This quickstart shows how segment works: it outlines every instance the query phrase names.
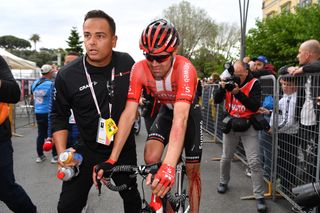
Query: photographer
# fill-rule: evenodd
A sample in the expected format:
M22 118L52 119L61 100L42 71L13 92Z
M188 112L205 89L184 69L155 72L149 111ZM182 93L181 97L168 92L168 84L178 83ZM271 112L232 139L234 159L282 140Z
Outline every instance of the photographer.
M250 118L255 115L260 106L261 92L260 82L252 76L248 69L248 65L240 61L236 61L234 65L234 72L231 77L220 82L220 88L215 95L214 99L215 103L221 103L225 98L225 107L227 111L227 115L223 122L225 125L223 137L223 151L220 163L220 181L217 191L222 194L228 190L228 184L230 180L230 172L231 160L240 140L242 141L246 154L249 166L251 170L252 174L253 192L257 201L257 208L258 212L266 212L267 208L264 198L264 184L261 165L259 161L259 152L258 131L251 125Z

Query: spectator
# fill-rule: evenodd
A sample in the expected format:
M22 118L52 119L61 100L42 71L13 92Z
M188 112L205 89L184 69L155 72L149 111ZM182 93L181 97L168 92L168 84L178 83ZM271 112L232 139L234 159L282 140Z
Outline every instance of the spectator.
M20 89L13 77L10 69L8 65L4 59L0 55L0 101L3 106L3 108L0 113L4 120L0 124L0 200L4 202L12 212L21 213L25 212L30 213L36 213L37 211L36 206L32 202L30 198L21 186L15 182L15 178L13 170L13 150L11 138L11 129L9 117L9 112L8 107L6 103L18 103L20 96ZM5 106L7 108L5 111Z
M65 57L64 64L64 66L70 63L75 60L79 57L79 53L75 52L71 52L73 51L69 52L68 52Z
M249 63L249 67L251 72L255 72L257 70L255 64L255 62L253 61L249 61L248 65Z
M38 130L37 143L36 148L37 146L37 152L38 156L35 162L40 163L47 159L43 152L43 145L48 133L48 123L49 103L51 96L50 90L53 82L52 80L54 73L53 69L51 65L46 64L41 67L41 71L42 77L37 80L33 83L31 88L32 90L36 118ZM52 152L52 163L57 162L57 155L55 147L53 147Z
M311 182L315 181L316 173L318 141L319 133L318 131L319 127L319 115L320 117L319 108L320 107L317 103L317 99L320 97L319 76L313 76L309 74L314 73L320 73L320 46L319 41L311 39L304 42L300 45L299 52L297 56L299 63L300 67L289 67L286 69L281 70L281 74L285 74L288 73L295 76L303 73L307 74L299 78L302 80L298 83L305 86L300 88L299 87L297 94L298 95L296 113L300 119L299 138L301 138L301 145L303 150L305 150L305 161L307 168L306 175L304 175L304 181Z
M223 136L223 151L220 163L220 182L217 189L219 193L223 193L227 192L230 179L230 172L231 162L233 155L240 140L241 140L244 147L248 162L249 168L251 169L252 175L253 192L257 201L257 210L260 212L266 212L267 209L264 197L264 184L261 165L259 158L259 154L258 131L252 127L249 119L256 113L260 105L261 93L261 89L259 81L252 77L245 63L238 61L234 63L234 79L238 79L232 88L228 83L228 87L225 81L220 82L221 87L214 96L215 103L221 103L225 98L225 106L229 115L225 119L229 119L229 123L225 120L227 124Z
M270 125L272 128L274 116L275 118L275 113L277 113L278 120L277 125L278 140L278 144L277 169L277 174L281 181L281 185L286 189L290 189L296 185L296 169L298 165L298 134L299 124L295 118L295 112L297 96L297 92L296 79L289 77L282 77L280 81L281 86L283 93L283 97L279 101L279 111L271 114ZM264 108L260 108L261 112L268 114L270 111ZM271 127L270 132L271 134L272 129Z
M86 55L79 58L61 69L58 74L55 83L55 94L53 106L53 137L58 153L65 151L67 143L68 123L72 108L76 120L80 135L79 144L75 145L72 151L76 151L83 156L83 161L80 167L79 175L75 178L67 182L63 182L60 196L58 204L58 212L72 212L79 213L86 210L88 194L93 184L92 172L98 167L109 170L116 164L121 164L137 165L136 148L133 131L130 131L129 136L124 145L119 157L116 162L109 159L112 150L114 145L112 137L107 139L105 125L106 119L110 118L117 124L120 116L125 106L129 85L130 69L135 62L129 54L121 52L113 51L117 41L116 30L114 19L101 10L92 10L86 14L83 25L84 43L86 50ZM114 175L113 180L116 185L126 184L131 187L123 191L119 192L122 199L125 213L133 213L140 212L141 206L141 200L139 192L137 188L136 178L131 178L130 174L125 173ZM57 167L66 166L61 161Z
M247 64L251 61L251 57L249 56L245 56L247 57L244 57L242 61Z
M259 56L255 59L252 60L255 62L255 66L254 67L252 71L251 69L253 77L258 78L265 75L275 75L275 70L272 64L270 64L265 56L261 55L262 56Z

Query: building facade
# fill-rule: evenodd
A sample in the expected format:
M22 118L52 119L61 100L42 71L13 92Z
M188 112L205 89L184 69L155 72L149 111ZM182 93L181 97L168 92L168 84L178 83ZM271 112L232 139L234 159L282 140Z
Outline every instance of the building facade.
M263 0L262 6L263 14L263 18L268 18L266 17L272 16L281 12L285 11L290 12L294 12L296 6L305 6L313 4L313 3L318 4L320 3L320 0Z

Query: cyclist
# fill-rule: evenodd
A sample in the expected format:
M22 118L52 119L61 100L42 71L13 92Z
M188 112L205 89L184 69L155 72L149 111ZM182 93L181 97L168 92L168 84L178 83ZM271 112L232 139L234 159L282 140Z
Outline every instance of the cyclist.
M200 169L200 163L202 151L202 125L200 107L195 101L197 82L197 74L195 68L189 60L182 56L176 54L179 43L179 35L172 23L164 19L159 19L149 24L144 30L140 39L140 47L143 51L146 59L138 62L133 66L130 79L130 84L126 106L119 120L119 130L115 137L114 146L109 160L116 162L130 132L132 124L134 123L136 111L137 110L142 89L144 89L162 104L156 119L150 130L145 147L144 157L147 164L154 163L160 161L165 146L168 145L168 149L162 164L151 185L154 195L162 197L167 193L174 183L175 173L175 168L179 160L183 147L185 148L186 160L186 167L189 184L189 195L191 208L191 212L199 212L201 188ZM100 171L97 175L100 179L104 173ZM149 180L146 184L150 184Z

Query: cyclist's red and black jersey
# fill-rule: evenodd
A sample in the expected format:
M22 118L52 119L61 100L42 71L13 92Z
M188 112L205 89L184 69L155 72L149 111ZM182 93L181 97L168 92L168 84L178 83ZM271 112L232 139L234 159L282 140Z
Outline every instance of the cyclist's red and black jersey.
M165 146L168 142L173 118L173 108L175 103L180 102L185 102L191 104L190 109L187 129L185 137L185 153L187 162L200 162L202 151L202 124L200 107L195 103L197 86L197 71L189 60L182 56L176 56L173 61L170 70L162 80L157 80L154 78L146 60L139 61L133 66L130 79L130 84L127 101L139 102L142 89L146 89L156 100L162 104L161 108L154 123L151 128L148 137L148 139L156 140L162 142Z
M193 101L196 93L197 83L197 74L195 68L189 60L182 56L176 56L173 61L173 65L163 80L155 80L147 63L147 60L143 60L135 64L132 69L130 80L130 85L128 95L128 101L140 102L139 101L141 95L142 87L146 88L147 92L152 94L161 104L165 104L168 108L172 109L175 102L186 102L191 104Z

